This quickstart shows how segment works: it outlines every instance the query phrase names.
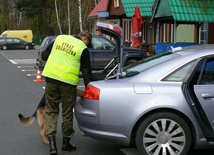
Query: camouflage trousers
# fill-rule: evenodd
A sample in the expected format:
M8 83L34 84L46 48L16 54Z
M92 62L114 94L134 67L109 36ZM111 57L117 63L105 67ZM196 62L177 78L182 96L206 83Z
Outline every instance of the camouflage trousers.
M46 135L47 137L51 135L56 135L57 131L57 122L59 115L60 111L60 107L59 105L61 102L62 106L62 117L63 121L61 127L62 129L62 133L63 137L71 138L72 137L74 133L73 124L73 108L76 102L76 86L68 85L61 85L47 82L45 88L45 101L46 99L45 107L46 113L45 111L46 127Z

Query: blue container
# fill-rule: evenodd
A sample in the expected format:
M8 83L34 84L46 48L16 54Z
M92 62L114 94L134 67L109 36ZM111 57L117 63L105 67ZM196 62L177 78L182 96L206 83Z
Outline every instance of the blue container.
M198 45L200 44L192 43L175 43L177 44L171 43L163 43L160 42L156 43L156 54L161 54L159 53L168 52L166 51L171 50L171 46L175 48L176 47L182 47L193 46Z

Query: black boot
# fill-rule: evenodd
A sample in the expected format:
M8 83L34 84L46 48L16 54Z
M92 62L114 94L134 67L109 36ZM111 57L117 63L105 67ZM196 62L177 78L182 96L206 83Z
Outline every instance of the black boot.
M56 143L55 136L49 136L48 138L50 150L50 155L57 155L57 150Z
M71 151L77 148L75 147L77 146L70 144L69 140L70 142L70 138L63 137L63 143L62 150L65 151Z

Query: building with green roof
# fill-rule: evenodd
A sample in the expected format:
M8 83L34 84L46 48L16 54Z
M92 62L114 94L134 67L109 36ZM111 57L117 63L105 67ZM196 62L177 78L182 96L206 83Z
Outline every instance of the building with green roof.
M192 2L192 3L187 0L156 0L156 6L153 12L152 18L155 19L163 20L168 21L173 20L179 22L187 23L194 22L192 23L199 22L214 22L214 1L198 1Z
M151 17L152 15L152 7L154 3L155 0L122 0L122 3L127 17L132 17L134 10L134 9L137 4L140 8L141 15L144 17Z
M206 0L208 1L197 0L193 3L189 3L190 0L115 0L100 0L97 5L91 13L89 17L94 23L94 30L96 29L95 24L98 17L96 17L99 11L109 12L109 16L105 18L101 18L101 21L117 24L121 26L124 30L124 41L128 46L131 41L131 19L133 15L135 6L139 6L141 15L144 22L142 27L141 40L142 45L156 45L157 42L169 42L173 43L177 42L210 43L214 43L214 39L209 34L213 32L214 34L214 0ZM115 2L119 5L115 7ZM103 8L105 10L100 10Z
M209 35L209 29L210 31L214 30L214 24L213 26L214 18L214 1L200 1L196 0L195 2L186 0L156 0L153 9L152 15L151 22L157 23L156 36L156 48L157 46L157 42L164 42L163 38L163 34L161 34L163 30L161 29L164 25L169 24L173 25L173 28L164 32L167 37L167 33L172 33L172 39L171 39L174 44L179 43L186 44L190 39L190 43L200 44L213 43L214 43L214 39L208 37Z

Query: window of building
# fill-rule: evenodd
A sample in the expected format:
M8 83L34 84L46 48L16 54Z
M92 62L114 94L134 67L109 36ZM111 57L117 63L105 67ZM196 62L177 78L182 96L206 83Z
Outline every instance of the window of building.
M131 28L132 30L131 24L131 20L124 20L123 22L124 36L124 42L129 43L131 42Z
M173 42L174 41L174 37L173 39L174 35L174 25L172 23L171 25L170 38L170 42Z
M119 7L119 0L114 0L114 7Z
M199 32L199 43L202 44L207 44L208 38L208 22L204 22L203 24L202 22Z

